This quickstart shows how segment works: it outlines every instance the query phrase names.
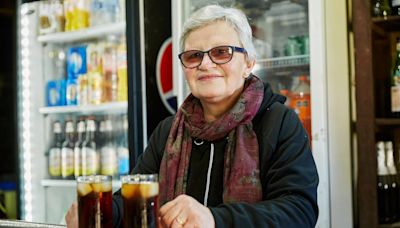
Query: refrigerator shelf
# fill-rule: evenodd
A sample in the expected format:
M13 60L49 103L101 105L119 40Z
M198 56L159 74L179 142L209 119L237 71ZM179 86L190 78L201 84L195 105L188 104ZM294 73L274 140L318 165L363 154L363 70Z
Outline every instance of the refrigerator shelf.
M259 65L261 69L262 68L266 69L283 68L288 67L301 66L308 65L310 60L309 55L300 55L296 56L280 57L274 58L262 59L258 59L257 61L257 65Z
M71 42L87 40L114 34L121 34L125 32L126 26L126 22L118 22L116 23L108 24L99 26L91 27L84 29L76 31L66 32L61 32L38 36L38 42L47 43L56 43Z
M44 115L51 114L58 114L77 113L86 114L91 113L89 114L96 113L125 113L127 112L128 104L127 102L111 102L113 103L108 103L97 105L75 106L61 106L47 107L43 107L39 108L39 112Z
M44 187L76 187L76 180L72 180L54 179L42 179L41 181L41 185ZM114 189L122 187L121 186L121 181L119 180L113 180L112 183L112 185Z

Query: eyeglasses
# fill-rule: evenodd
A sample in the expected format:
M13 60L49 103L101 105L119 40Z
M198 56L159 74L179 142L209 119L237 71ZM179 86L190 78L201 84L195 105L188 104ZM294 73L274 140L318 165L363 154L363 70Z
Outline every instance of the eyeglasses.
M245 49L240 47L232 46L219 46L211 49L207 51L193 50L186 51L179 54L178 56L183 66L187 68L195 68L201 65L205 53L207 53L212 62L219 65L224 64L230 61L231 61L234 52L247 53Z

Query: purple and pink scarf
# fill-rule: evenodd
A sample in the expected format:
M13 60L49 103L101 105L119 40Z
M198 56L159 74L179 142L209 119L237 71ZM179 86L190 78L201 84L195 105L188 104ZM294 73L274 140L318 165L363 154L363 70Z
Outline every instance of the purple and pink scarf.
M259 159L259 148L257 138L252 126L252 120L258 111L264 96L264 87L262 81L258 78L254 76L250 76L245 83L243 92L235 105L226 113L218 119L212 122L205 121L202 107L200 101L192 95L188 96L178 111L173 122L167 141L160 167L159 179L160 185L160 201L161 205L173 199L179 195L186 193L186 185L187 181L189 164L192 148L192 138L213 141L229 136L225 151L224 160L223 203L236 202L259 202L262 198L262 189L260 180Z

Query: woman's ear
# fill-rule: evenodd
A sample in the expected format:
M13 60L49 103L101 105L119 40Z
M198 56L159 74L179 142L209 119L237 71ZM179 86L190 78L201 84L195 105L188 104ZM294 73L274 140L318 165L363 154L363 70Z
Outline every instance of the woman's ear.
M246 75L250 75L250 74L252 71L255 65L255 60L251 60L247 59L246 64L247 62L245 72Z

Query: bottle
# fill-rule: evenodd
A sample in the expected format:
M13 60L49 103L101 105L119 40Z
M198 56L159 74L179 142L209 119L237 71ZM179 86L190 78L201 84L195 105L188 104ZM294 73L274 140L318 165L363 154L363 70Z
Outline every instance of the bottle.
M90 1L88 0L77 0L73 1L75 4L75 5L73 13L73 19L72 30L78 30L89 27L90 25Z
M52 0L51 2L53 10L53 13L55 17L56 27L56 32L63 32L65 29L65 21L64 12L63 1L61 0Z
M50 178L60 178L61 176L61 150L63 141L62 134L62 129L61 124L58 120L53 123L53 138L51 146L49 147L48 154L48 169Z
M103 123L104 123L103 142L104 142L100 150L101 172L101 174L105 175L116 176L117 174L118 163L117 162L117 154L116 147L114 139L112 123L110 119L106 119Z
M86 122L86 136L84 142L83 142L81 151L82 155L82 175L91 175L98 174L99 164L99 158L97 150L95 138L96 130L96 124L94 120L95 119L88 119Z
M103 75L102 74L102 59L104 46L103 41L99 43L90 43L87 47L87 56L86 54L87 62L87 69L88 91L88 103L97 105L101 104L102 94Z
M372 5L372 16L375 17L382 17L386 19L388 16L392 14L392 12L389 4L389 0L373 0Z
M391 7L392 15L399 16L400 14L400 0L391 0Z
M119 3L118 0L92 0L91 3L91 21L93 26L102 25L111 23L116 22L119 12L119 6L118 8Z
M116 102L118 99L118 87L117 64L117 52L116 37L112 35L108 37L108 39L105 45L104 52L102 58L103 70L102 99L102 103L112 102Z
M65 127L65 133L66 135L65 140L62 145L61 154L61 174L62 178L67 179L72 179L74 174L74 126L72 121L67 121Z
M122 125L122 129L120 132L119 137L119 141L117 150L118 158L118 174L121 175L125 175L129 173L129 158L128 137L128 123L127 116L125 115L123 116Z
M397 172L396 167L394 161L393 147L393 143L391 141L387 141L386 143L385 141L386 161L386 165L388 169L389 174L389 178L390 202L390 217L392 222L396 221L398 217L399 209L400 211L399 202L399 193L400 195L397 177Z
M377 152L377 175L378 175L377 179L378 205L378 215L379 223L387 223L391 222L390 210L390 193L388 179L389 172L385 163L385 146L383 141L376 142Z
M85 137L85 122L82 118L78 123L77 126L77 130L78 136L77 140L75 144L74 151L74 176L77 177L81 175L82 173L82 164L81 157L82 159L81 151Z
M310 87L309 82L307 78L307 76L300 76L299 78L299 82L294 88L291 93L292 94L291 99L291 105L290 105L295 111L298 115L311 141L311 106Z
M72 31L72 27L74 23L73 17L74 13L74 4L73 0L64 0L63 2L64 14L65 20L64 31Z
M398 37L397 40L396 47L397 51L395 64L392 71L391 78L391 112L393 117L400 117L400 37Z
M126 44L126 40L125 36L122 36L120 43L117 49L117 67L118 87L118 101L127 101L128 95L128 89L127 68L127 55Z

